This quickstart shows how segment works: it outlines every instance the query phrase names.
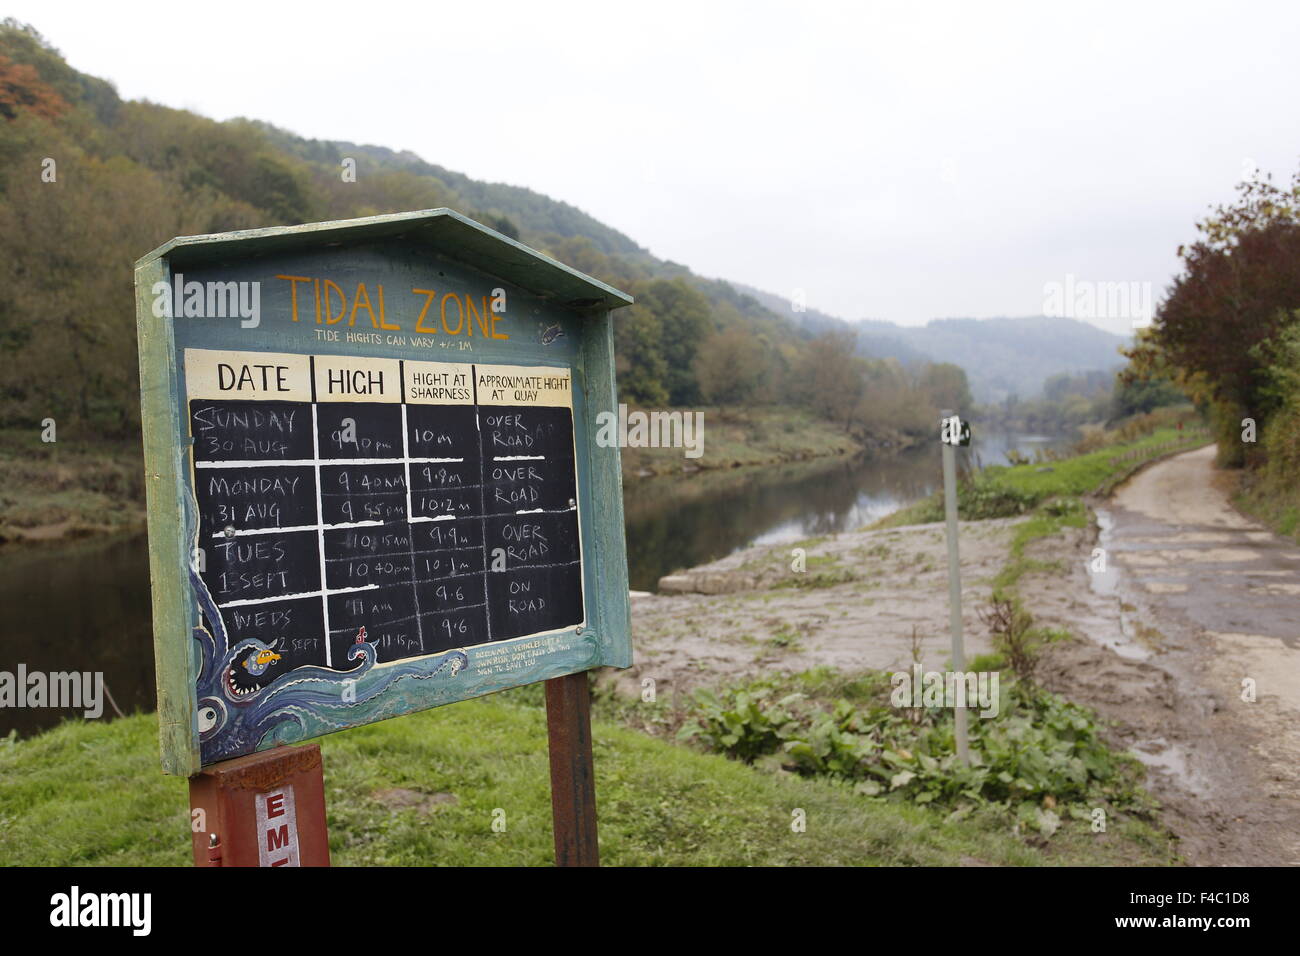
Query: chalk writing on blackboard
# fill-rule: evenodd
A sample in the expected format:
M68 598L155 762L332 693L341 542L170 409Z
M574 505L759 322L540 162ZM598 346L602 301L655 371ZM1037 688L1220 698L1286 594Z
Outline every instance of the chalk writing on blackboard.
M275 650L264 655L265 682L304 664L349 669L348 649L361 636L374 645L381 663L564 630L585 623L570 370L562 368L476 365L359 357L185 349L185 371L199 540L207 559L200 573L230 644L253 637Z

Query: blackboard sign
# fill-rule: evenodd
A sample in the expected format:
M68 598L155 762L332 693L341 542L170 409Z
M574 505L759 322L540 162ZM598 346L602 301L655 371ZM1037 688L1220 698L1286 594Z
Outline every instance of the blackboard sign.
M628 666L630 653L618 451L595 444L595 416L615 407L609 312L630 299L444 209L399 216L172 241L136 266L142 384L164 769L185 774L219 760L451 701L604 665ZM212 310L213 288L240 307Z

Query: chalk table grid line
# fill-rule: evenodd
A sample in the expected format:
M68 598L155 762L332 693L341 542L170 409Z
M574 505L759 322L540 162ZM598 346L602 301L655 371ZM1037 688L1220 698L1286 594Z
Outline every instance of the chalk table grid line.
M412 465L466 464L466 456L412 456L406 384L406 360L397 360L400 401L377 404L400 406L401 455L388 457L327 458L322 455L321 410L316 388L316 356L307 356L311 387L312 458L199 460L196 447L195 470L219 469L311 468L315 484L315 523L251 528L226 528L212 531L213 539L314 532L319 589L251 598L239 598L219 603L218 610L294 601L319 597L321 602L325 666L333 667L333 636L350 632L354 626L331 627L330 598L339 595L385 590L407 585L415 614L403 616L399 607L392 608L398 615L389 621L366 622L375 628L415 621L419 654L399 654L399 658L432 653L425 639L423 618L483 610L485 637L465 646L490 643L494 640L489 582L491 562L488 547L488 521L511 515L509 511L490 513L486 499L488 462L547 462L547 455L488 455L485 448L476 364L468 364L472 387L472 404L431 405L422 407L473 408L479 482L425 490L430 493L449 493L448 506L458 493L478 491L478 514L414 515ZM406 548L398 551L329 556L326 539L327 531L390 527L406 529ZM322 468L372 466L401 466L403 486L400 490L354 492L349 483L345 492L324 492ZM329 564L346 561L370 562L401 556L409 559L409 575L392 583L330 588L328 574ZM395 518L326 522L325 498L371 498L376 495L402 495L405 507L401 515ZM420 586L457 581L477 577L482 581L483 602L423 611L420 599ZM447 546L416 547L416 525L447 521L477 522L481 539L479 545ZM434 554L451 554L451 574L420 577L416 558ZM568 474L574 489L567 508L513 509L513 515L548 514L573 514L577 533L578 511L576 474ZM581 554L573 560L523 564L519 567L531 571L578 565L579 622L585 598L581 581ZM455 553L479 550L483 561L482 570L458 572ZM571 399L567 407L571 438L573 409ZM576 467L576 448L570 445L571 467ZM467 622L462 618L456 625L463 628ZM448 623L448 638L454 633Z

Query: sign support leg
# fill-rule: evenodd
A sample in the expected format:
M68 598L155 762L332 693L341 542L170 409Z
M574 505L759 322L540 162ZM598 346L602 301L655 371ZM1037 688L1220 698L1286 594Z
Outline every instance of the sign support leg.
M554 831L557 866L599 866L594 775L592 753L589 679L586 671L545 681Z

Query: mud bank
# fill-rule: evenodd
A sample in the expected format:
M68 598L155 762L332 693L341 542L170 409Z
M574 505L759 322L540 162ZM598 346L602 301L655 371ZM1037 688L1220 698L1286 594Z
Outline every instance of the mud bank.
M777 670L791 672L827 665L848 670L910 667L913 628L927 667L941 667L949 657L946 548L942 525L921 525L894 529L842 533L788 545L752 547L702 567L665 578L660 588L678 592L639 596L633 603L634 666L620 680L637 687L642 677L654 677L659 692L677 693ZM1011 535L1021 518L968 523L962 526L963 619L968 657L992 649L976 612L989 598L992 580L1006 562ZM805 571L793 570L797 547L804 550Z
M1024 554L1050 568L1021 576L1017 589L1037 625L1067 630L1074 639L1044 645L1038 678L1046 687L1093 709L1106 720L1111 744L1132 751L1148 768L1147 787L1162 804L1164 821L1180 838L1183 857L1194 865L1282 865L1300 863L1300 653L1296 648L1295 594L1300 594L1300 550L1240 518L1211 480L1212 447L1170 458L1136 474L1109 500L1095 500L1096 518L1088 526L1032 541ZM949 658L946 558L943 525L921 525L841 534L785 546L754 547L664 581L660 593L633 600L634 667L616 678L630 692L652 677L659 693L671 695L771 673L830 666L846 670L907 668L915 631L926 668L943 669ZM992 648L977 611L990 597L992 580L1006 563L1017 518L964 523L961 529L964 634L968 661ZM1245 678L1254 679L1259 692L1253 704L1240 699ZM1106 573L1089 568L1098 546L1108 553ZM806 551L806 571L792 570L796 546Z

